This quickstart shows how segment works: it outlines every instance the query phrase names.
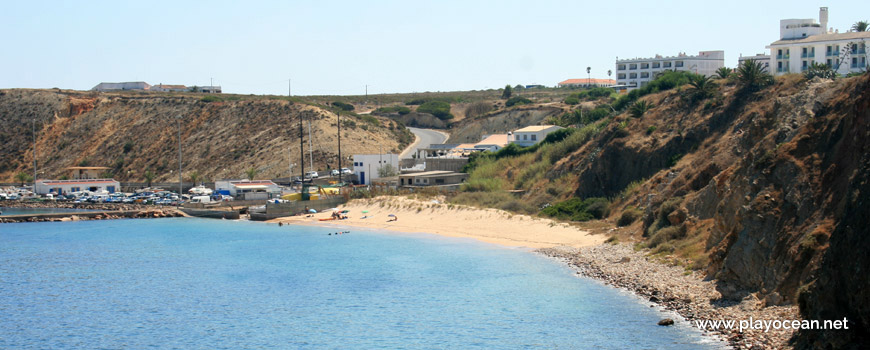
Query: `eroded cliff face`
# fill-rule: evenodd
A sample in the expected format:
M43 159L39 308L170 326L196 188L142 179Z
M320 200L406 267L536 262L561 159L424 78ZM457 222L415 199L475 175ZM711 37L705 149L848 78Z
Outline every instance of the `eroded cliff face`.
M284 99L226 95L223 101L209 102L202 100L203 95L182 94L103 93L49 90L0 90L0 180L10 183L18 172L32 173L32 120L36 120L36 154L40 178L57 178L65 174L64 167L83 165L111 167L110 174L120 181L141 181L146 170L157 175L156 181L177 179L178 133L180 128L185 178L195 170L205 179L242 178L248 168L256 168L259 178L286 177L289 172L289 161L300 165L299 120L304 119L306 169L311 169L308 158L308 136L310 120L315 171L337 166L337 116L330 111L313 105L291 102ZM342 115L342 146L343 166L348 167L347 157L355 153L398 152L413 140L413 136L402 126L385 118L364 118ZM293 174L299 175L298 165Z
M640 119L618 116L616 122L626 121L623 132L615 123L554 168L552 179L572 172L577 178L576 196L585 198L600 196L616 198L612 212L615 219L629 204L645 211L643 222L637 228L638 235L648 240L658 226L674 226L674 246L690 248L695 241L706 256L685 263L707 270L707 277L715 279L724 298L758 297L766 305L798 303L806 319L850 319L850 331L800 332L795 344L804 348L846 347L867 342L870 323L870 258L868 187L870 146L870 74L858 78L808 81L793 76L779 81L773 86L754 94L741 94L734 86L721 89L723 95L707 104L692 105L676 91L645 97L657 106ZM625 190L634 181L635 187Z

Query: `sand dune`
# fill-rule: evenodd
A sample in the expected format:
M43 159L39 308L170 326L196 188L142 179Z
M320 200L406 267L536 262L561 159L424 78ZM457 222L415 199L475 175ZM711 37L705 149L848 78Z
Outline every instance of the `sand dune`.
M329 213L319 213L309 217L288 217L271 220L270 222L313 224L331 226L351 226L405 232L431 233L445 236L474 238L485 242L516 247L544 248L558 246L583 247L602 243L607 238L600 235L594 235L567 224L546 219L514 214L495 209L483 209L445 204L441 201L409 199L404 197L380 197L372 199L353 200L338 209L350 211L348 220L318 222L318 219L331 217ZM397 221L388 222L390 213L398 217Z

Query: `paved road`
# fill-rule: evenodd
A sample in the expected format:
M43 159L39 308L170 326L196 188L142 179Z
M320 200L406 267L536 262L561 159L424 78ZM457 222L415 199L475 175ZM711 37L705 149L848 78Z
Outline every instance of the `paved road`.
M410 127L407 128L417 136L417 141L409 146L400 156L401 159L411 158L418 148L425 148L432 144L442 144L448 139L449 135L445 132L431 129L425 129Z

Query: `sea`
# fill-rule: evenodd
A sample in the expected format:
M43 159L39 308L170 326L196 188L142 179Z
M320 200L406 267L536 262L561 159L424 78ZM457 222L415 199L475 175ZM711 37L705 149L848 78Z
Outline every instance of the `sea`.
M564 264L524 249L504 247L466 239L350 228L345 229L192 218L171 218L1 224L0 229L0 349L661 349L720 349L724 344L700 332L675 315L629 293L580 276ZM666 316L679 321L668 328L655 323Z

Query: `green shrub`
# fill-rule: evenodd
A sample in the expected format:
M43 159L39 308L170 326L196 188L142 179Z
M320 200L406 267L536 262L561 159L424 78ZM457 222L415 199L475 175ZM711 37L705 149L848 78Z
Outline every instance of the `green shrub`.
M602 219L608 214L609 201L604 198L589 198L585 199L577 198L570 199L548 207L542 210L542 214L552 217L576 221L586 221L594 219Z
M694 73L683 71L666 71L656 76L654 80L642 87L631 91L627 94L620 96L613 104L614 109L619 110L623 110L628 107L639 98L649 94L669 90L688 83L690 74Z
M450 112L450 104L446 102L440 101L430 101L424 103L417 108L417 112L424 113L429 113L442 120L447 120L455 118Z
M386 107L381 107L375 110L374 113L377 114L386 114L397 113L400 115L405 115L410 113L411 111L408 107L402 106L388 106Z
M623 211L620 217L617 222L617 225L621 227L630 225L640 218L644 214L640 210L630 206Z
M223 100L219 97L210 95L208 95L201 98L200 101L208 103L215 102L219 102Z
M580 99L576 96L574 95L572 95L565 98L564 103L570 105L576 105L580 103Z
M654 104L646 101L638 101L631 105L630 109L630 113L632 117L636 118L640 118L648 111L654 107Z
M505 102L505 106L507 107L511 107L517 105L531 104L533 102L527 98L520 96L514 96L509 99Z
M679 226L670 226L662 228L656 231L652 236L648 242L648 248L654 248L663 243L671 242L672 241L686 237L686 229L684 224Z
M607 97L612 95L614 91L612 89L608 88L600 87L595 87L597 88L593 88L586 91L589 97L594 99L596 98Z
M333 103L332 101L332 105L342 110L347 111L352 111L354 110L354 106L350 104L338 101L334 101Z
M368 115L361 115L360 118L364 121L375 126L379 126L381 125L379 120L376 118L372 116Z
M658 245L652 251L653 254L662 254L660 253L668 254L673 253L675 249L673 245L669 243L662 243Z
M647 136L648 135L652 135L651 134L656 131L657 127L655 126L649 126L646 131Z
M405 103L407 105L421 105L425 103L430 100L423 98L417 98L419 99L414 99Z

